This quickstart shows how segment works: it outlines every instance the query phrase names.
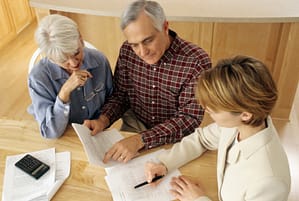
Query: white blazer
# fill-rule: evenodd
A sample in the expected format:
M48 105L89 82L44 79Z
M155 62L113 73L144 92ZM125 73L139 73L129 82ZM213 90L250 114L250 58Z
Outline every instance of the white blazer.
M177 143L169 150L161 154L158 158L170 171L181 166L198 157L207 150L213 150L218 149L217 164L217 170L218 192L219 200L224 201L286 201L290 190L290 185L291 181L288 160L285 152L281 144L275 128L270 117L267 117L267 128L248 138L232 145L238 132L236 128L225 128L217 126L214 122L206 127L196 129L194 133L183 138L181 142ZM207 197L200 197L195 201L206 201L211 200Z

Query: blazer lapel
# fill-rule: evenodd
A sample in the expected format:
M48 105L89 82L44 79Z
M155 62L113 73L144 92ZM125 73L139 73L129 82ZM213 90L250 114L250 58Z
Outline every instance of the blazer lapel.
M218 149L217 166L217 172L218 190L219 198L221 198L220 194L221 190L222 184L225 168L226 161L227 157L227 153L230 147L234 141L237 133L237 131L232 132L232 130L226 132L225 129L224 130L221 134L221 139L219 143Z

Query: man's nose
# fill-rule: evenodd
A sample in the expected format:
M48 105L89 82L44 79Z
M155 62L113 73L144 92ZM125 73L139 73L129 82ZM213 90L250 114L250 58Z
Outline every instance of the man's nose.
M140 56L142 57L147 55L148 53L148 48L143 45L140 45L139 50Z

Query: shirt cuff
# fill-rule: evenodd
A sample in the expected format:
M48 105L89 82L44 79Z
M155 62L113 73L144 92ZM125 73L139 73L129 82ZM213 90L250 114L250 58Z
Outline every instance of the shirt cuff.
M67 117L69 116L70 110L70 102L66 103L63 103L61 99L57 96L56 100L56 104L55 105L57 110L63 111L64 116Z
M144 145L143 150L145 150L150 149L155 147L151 144L153 144L152 139L151 137L146 137L147 134L148 136L148 130L146 131L144 131L139 134L141 134L141 138Z

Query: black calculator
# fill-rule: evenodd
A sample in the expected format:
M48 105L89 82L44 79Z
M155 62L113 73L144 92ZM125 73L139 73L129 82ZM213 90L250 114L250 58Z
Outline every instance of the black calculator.
M30 175L36 179L38 179L49 170L50 167L46 164L29 154L26 154L25 156L15 163L15 166L19 168Z

